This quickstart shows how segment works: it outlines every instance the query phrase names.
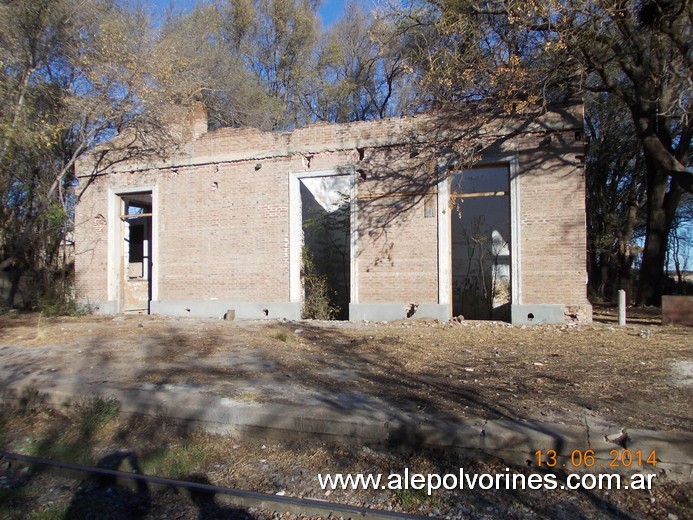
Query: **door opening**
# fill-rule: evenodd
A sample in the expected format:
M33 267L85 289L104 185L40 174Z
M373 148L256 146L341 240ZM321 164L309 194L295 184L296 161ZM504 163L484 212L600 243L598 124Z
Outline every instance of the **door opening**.
M509 171L507 167L483 167L452 173L450 181L450 196L452 200L451 223L452 287L453 316L462 316L466 319L499 320L510 321L511 287L510 237L511 231L510 208Z
M141 193L130 193L121 196L120 213L121 232L120 295L120 308L122 312L131 313L149 313L152 296L152 236L152 192L143 192Z
M303 237L301 255L301 278L303 294L302 318L347 320L349 311L351 280L351 178L347 175L300 177L301 224Z

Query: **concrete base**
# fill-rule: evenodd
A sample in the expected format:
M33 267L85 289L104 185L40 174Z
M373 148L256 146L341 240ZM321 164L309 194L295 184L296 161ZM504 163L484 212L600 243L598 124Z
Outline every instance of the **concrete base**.
M235 319L260 319L264 318L273 319L283 318L291 320L297 320L301 318L301 303L297 302L244 302L224 300L206 301L186 301L151 301L151 313L162 315L180 317L178 316L205 318L223 318L231 310L235 311Z
M558 304L521 304L511 306L511 323L514 325L531 325L554 324L565 324L565 309L564 305Z
M414 319L421 318L431 318L443 321L448 321L451 316L451 311L450 306L445 304L427 303L419 304L417 308L412 308L412 303L398 302L391 303L351 303L349 306L349 321L362 321L366 320L375 321L392 321L410 318Z
M621 448L604 437L612 438L619 435L619 428L587 422L583 426L506 420L471 419L455 422L426 415L401 414L398 410L338 409L324 405L293 405L239 401L188 388L175 390L175 385L150 386L128 389L83 387L72 385L68 388L41 388L29 387L41 393L43 402L53 406L70 406L89 395L117 398L121 413L140 413L184 421L213 433L232 434L244 439L292 442L310 439L354 445L379 446L409 450L424 447L466 453L476 458L483 455L502 460L507 464L546 470L546 466L538 468L536 451L556 450L559 467L578 472L604 472L630 475L634 473L654 473L674 480L689 481L693 473L693 434L687 433L628 429L628 448L633 453L639 450L646 455L656 451L657 466L608 467L613 458L612 450ZM16 406L27 388L16 382L0 394L0 404ZM573 450L584 451L593 449L595 462L594 467L574 466L571 457Z
M78 300L77 303L80 309L96 314L111 315L118 313L118 302L114 300L110 301L100 301Z

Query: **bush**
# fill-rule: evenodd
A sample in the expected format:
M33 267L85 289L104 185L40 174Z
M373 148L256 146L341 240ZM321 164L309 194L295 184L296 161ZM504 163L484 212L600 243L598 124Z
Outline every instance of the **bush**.
M302 273L301 273L305 296L302 311L302 319L333 320L339 315L341 309L332 303L332 296L328 276L317 272L313 259L304 246L302 253Z
M74 299L54 294L47 294L38 299L36 307L36 310L45 316L74 316L82 313L80 307Z

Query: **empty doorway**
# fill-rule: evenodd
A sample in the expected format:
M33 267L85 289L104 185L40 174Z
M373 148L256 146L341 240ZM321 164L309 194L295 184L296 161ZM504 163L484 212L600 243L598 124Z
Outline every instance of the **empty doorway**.
M302 305L302 317L310 319L328 319L347 320L351 298L352 244L351 228L352 210L352 175L331 174L303 176L299 178L301 235L300 270Z
M149 313L152 297L152 254L153 250L152 201L152 192L129 193L120 196L120 256L119 274L120 296L119 307L122 312L131 313Z
M450 197L452 202L451 221L451 258L452 304L453 316L462 316L466 319L499 320L509 321L511 298L511 262L510 255L511 215L509 170L507 166L482 167L453 173L450 178Z

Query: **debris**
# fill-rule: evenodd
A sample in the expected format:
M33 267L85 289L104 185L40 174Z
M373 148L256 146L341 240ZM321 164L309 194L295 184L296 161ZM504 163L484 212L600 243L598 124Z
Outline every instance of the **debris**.
M630 440L629 436L628 436L626 428L622 428L619 434L609 438L609 436L605 435L604 436L605 441L615 444L625 449L628 441Z

